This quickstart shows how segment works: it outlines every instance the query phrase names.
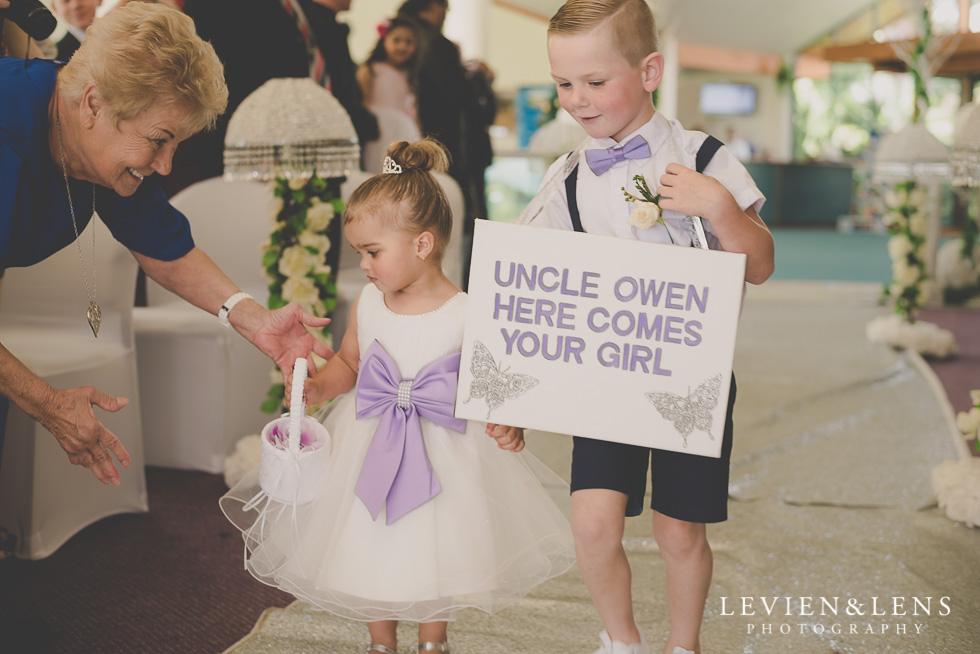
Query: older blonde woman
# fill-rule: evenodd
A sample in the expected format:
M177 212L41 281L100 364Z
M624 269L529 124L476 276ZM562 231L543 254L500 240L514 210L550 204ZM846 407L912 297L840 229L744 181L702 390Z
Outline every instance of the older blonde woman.
M316 318L294 305L270 312L242 293L193 242L187 219L168 204L159 177L170 173L172 157L180 141L213 124L226 105L227 95L222 66L211 46L198 37L190 17L157 4L131 3L93 22L81 47L66 66L49 60L0 58L0 183L0 273L8 267L32 265L75 241L96 212L119 241L129 248L148 276L198 307L217 315L287 371L295 359L315 351L323 357L333 353L313 339L302 325L323 326L328 320ZM101 482L118 484L118 472L109 453L128 466L130 457L116 437L95 418L93 404L111 412L121 409L126 401L90 387L56 389L43 382L0 344L0 453L8 399L47 428L66 451L71 462L89 468ZM90 295L89 321L97 332L97 298ZM92 278L96 274L91 265L84 270Z

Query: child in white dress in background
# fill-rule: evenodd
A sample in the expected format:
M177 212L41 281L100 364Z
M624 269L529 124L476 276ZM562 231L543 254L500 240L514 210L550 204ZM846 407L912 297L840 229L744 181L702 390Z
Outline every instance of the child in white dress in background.
M366 61L357 71L357 79L361 87L365 106L372 109L389 108L406 113L417 125L418 121L416 94L420 59L421 33L413 19L399 16L391 19L385 32Z
M575 561L569 520L553 498L567 498L568 486L530 453L523 451L523 429L454 419L453 412L467 298L443 273L439 264L453 225L447 199L429 170L442 171L448 164L444 149L433 140L391 145L384 173L370 178L352 194L343 218L346 237L361 256L361 267L369 281L352 308L350 323L339 352L305 385L309 404L320 403L358 387L329 405L321 419L331 434L331 450L315 500L293 508L270 500L262 511L241 510L259 490L255 470L220 500L227 517L243 531L248 551L246 566L256 578L336 615L367 622L371 640L367 652L395 653L397 620L419 622L419 651L449 652L446 627L458 608L475 607L492 613L517 601L533 587L566 571Z

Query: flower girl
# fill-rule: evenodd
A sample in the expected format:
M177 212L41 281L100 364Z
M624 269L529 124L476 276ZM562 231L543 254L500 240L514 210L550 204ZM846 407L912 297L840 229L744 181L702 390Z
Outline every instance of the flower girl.
M389 21L384 33L368 58L357 71L357 79L361 87L365 106L372 108L387 107L403 112L417 123L418 119L415 93L418 85L418 69L421 58L419 54L421 35L418 26L412 18L397 16Z
M395 653L397 620L419 622L419 651L449 652L446 627L458 608L473 607L492 613L519 600L531 588L568 570L575 556L568 519L552 497L567 497L568 486L524 448L522 429L470 422L452 416L467 298L441 271L440 262L453 225L446 196L430 171L443 171L448 164L444 149L432 139L411 144L403 141L389 147L384 173L370 178L353 193L343 218L346 237L359 254L368 282L356 302L339 352L305 386L311 405L353 391L330 403L321 418L333 442L314 501L289 507L270 499L261 511L242 509L258 491L255 470L221 499L223 511L244 532L248 570L259 580L282 589L320 609L367 623L371 641L367 652Z

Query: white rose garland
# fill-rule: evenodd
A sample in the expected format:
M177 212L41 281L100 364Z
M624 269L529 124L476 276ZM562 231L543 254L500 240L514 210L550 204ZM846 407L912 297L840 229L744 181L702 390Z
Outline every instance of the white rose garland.
M271 238L263 245L262 266L270 282L269 308L276 309L295 301L309 312L320 317L329 315L336 306L336 273L337 254L332 246L340 237L340 223L334 218L345 209L339 195L342 178L324 179L306 174L289 178L279 177L268 185L273 195L267 206L272 220ZM277 412L283 408L282 403L286 395L281 379L274 382L262 407L265 412ZM332 348L332 335L329 327L310 331L327 346Z
M884 221L891 235L887 247L892 263L892 277L884 292L894 303L895 315L877 317L867 324L866 333L869 340L904 349L911 349L925 356L946 357L957 351L953 333L934 324L915 320L915 313L926 300L934 288L934 283L926 274L927 237L928 225L927 207L930 199L927 192L913 181L906 181L898 184L885 193L886 211Z
M915 323L915 312L927 296L929 287L926 271L927 234L928 226L927 205L929 201L928 193L914 181L906 181L897 184L885 194L886 208L885 223L891 235L888 245L888 250L892 263L892 280L885 292L894 300L895 310L908 323Z

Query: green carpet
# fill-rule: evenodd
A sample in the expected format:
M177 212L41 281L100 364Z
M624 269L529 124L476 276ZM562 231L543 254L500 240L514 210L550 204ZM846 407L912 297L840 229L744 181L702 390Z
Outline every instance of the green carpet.
M886 283L890 278L890 261L887 249L888 234L865 232L843 233L828 229L807 229L777 228L771 230L775 241L775 270L772 279L851 281Z

